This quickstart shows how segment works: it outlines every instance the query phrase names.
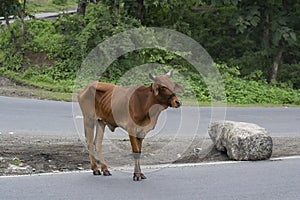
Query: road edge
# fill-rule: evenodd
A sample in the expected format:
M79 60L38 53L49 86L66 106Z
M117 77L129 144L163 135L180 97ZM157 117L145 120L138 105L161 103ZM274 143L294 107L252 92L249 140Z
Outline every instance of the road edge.
M243 163L258 162L256 161L219 161L215 162L195 163L171 164L167 164L153 165L144 165L143 168L145 170L149 169L154 170L169 168L174 168L195 167L201 166L216 165L221 165L236 164ZM87 173L91 173L91 170L80 170L82 171L78 171L58 172L54 172L35 174L15 175L0 176L0 179L9 178L31 177L40 176L48 176L64 174L76 174ZM262 160L265 161L280 161L285 160L300 159L300 155L296 155L298 156L288 156L272 158L267 160ZM117 171L126 173L124 172L128 170L129 170L133 171L131 166L127 166L125 167L116 167L111 169L111 171Z

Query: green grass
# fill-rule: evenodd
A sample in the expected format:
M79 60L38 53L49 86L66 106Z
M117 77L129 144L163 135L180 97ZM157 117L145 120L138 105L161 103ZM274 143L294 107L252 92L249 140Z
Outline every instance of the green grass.
M68 101L72 101L73 89L73 80L64 80L58 81L52 80L46 75L40 75L29 77L25 76L26 73L20 73L8 70L0 69L0 73L4 75L20 85L16 89L21 93L27 94L30 93L30 96L42 99L46 99ZM264 107L293 106L300 106L294 104L272 103L249 103L215 102L213 103L209 101L200 101L196 99L192 99L188 97L183 96L181 99L184 106L210 106L217 107L219 106L224 107L228 106L229 107Z
M72 80L67 81L65 80L57 81L51 80L48 76L44 75L39 75L28 78L25 77L24 74L16 72L9 70L4 70L0 69L0 73L8 77L14 81L23 85L31 86L36 88L43 89L50 91L57 92L71 93L72 92L73 82Z
M20 162L19 158L14 158L12 162L13 165L18 166L21 164L21 160Z
M21 73L19 73L7 70L2 70L0 67L0 73L15 82L20 86L14 88L12 88L16 90L20 93L29 94L34 97L44 99L46 99L64 101L72 101L72 89L70 89L72 86L72 81L68 81L67 86L66 84L65 86L63 81L51 82L44 82L40 75L39 78L25 79L24 78Z
M300 107L300 105L290 104L281 104L261 103L243 104L234 103L226 102L218 102L214 103L210 102L206 102L196 101L195 99L181 98L183 106L195 106L208 107L212 106L213 107L280 107L284 106L291 107Z

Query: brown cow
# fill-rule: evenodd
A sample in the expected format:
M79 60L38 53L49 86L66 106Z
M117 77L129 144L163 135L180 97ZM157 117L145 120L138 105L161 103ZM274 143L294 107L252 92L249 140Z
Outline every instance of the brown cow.
M155 127L160 112L168 107L172 107L177 108L181 106L181 102L177 97L175 93L179 93L183 92L183 88L169 79L173 73L171 71L164 75L156 76L149 74L154 83L147 87L142 85L136 86L123 87L101 82L94 82L78 94L78 100L83 114L85 135L88 148L91 165L94 175L102 175L97 166L94 154L94 149L95 147L101 164L101 170L104 176L109 176L111 174L108 169L102 154L102 144L105 126L108 126L113 132L116 127L120 127L124 129L128 132L132 148L135 163L133 180L136 181L146 178L141 171L139 162L143 140L146 134ZM96 125L96 135L94 135L94 128Z

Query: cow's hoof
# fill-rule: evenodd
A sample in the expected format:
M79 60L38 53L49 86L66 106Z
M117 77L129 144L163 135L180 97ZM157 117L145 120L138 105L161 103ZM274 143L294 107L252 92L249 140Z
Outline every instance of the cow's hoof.
M104 170L106 171L103 171L103 175L106 176L111 176L112 175L108 170Z
M101 175L101 174L100 170L95 170L97 171L93 171L93 175Z
M146 179L146 176L142 173L134 173L133 177L133 181L139 181L143 179Z

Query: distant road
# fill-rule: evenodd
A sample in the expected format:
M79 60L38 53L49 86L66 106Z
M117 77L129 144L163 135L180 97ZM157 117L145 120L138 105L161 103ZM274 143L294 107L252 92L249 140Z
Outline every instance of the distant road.
M78 11L74 10L69 10L69 11L53 12L48 12L38 13L33 16L36 16L34 17L38 19L47 18L51 18L56 17L61 14L68 14L75 13Z
M11 132L17 133L46 134L73 135L77 135L76 127L82 134L82 117L79 107L77 103L30 99L6 97L0 96L0 132L4 133ZM255 123L267 129L272 136L300 136L300 107L255 107L248 108L238 107L228 107L226 111L226 120L241 121ZM160 133L165 134L172 134L176 133L183 135L192 135L196 134L205 135L207 132L207 127L211 120L211 107L198 107L184 106L178 109L169 108L161 114L156 127L152 134ZM116 134L124 134L124 131L118 128Z
M75 13L77 11L75 10L69 10L69 11L53 12L47 12L34 14L35 18L38 19L54 18L56 18L58 15L63 14ZM5 20L4 17L0 17L1 23L4 24L5 24ZM12 16L10 18L10 22L13 22L14 20ZM26 16L25 20L29 20L31 18L27 17Z
M140 200L147 199L180 200L184 199L195 200L257 200L293 200L300 199L300 175L299 171L300 161L300 157L294 159L271 161L245 162L238 162L223 164L206 164L190 167L165 168L149 173L145 173L148 179L138 182L132 182L132 173L127 173L119 171L112 171L113 175L109 177L99 176L93 176L91 172L69 173L12 177L0 177L0 187L1 199L20 199L24 200L41 199L70 199L74 200L91 199L136 199Z

